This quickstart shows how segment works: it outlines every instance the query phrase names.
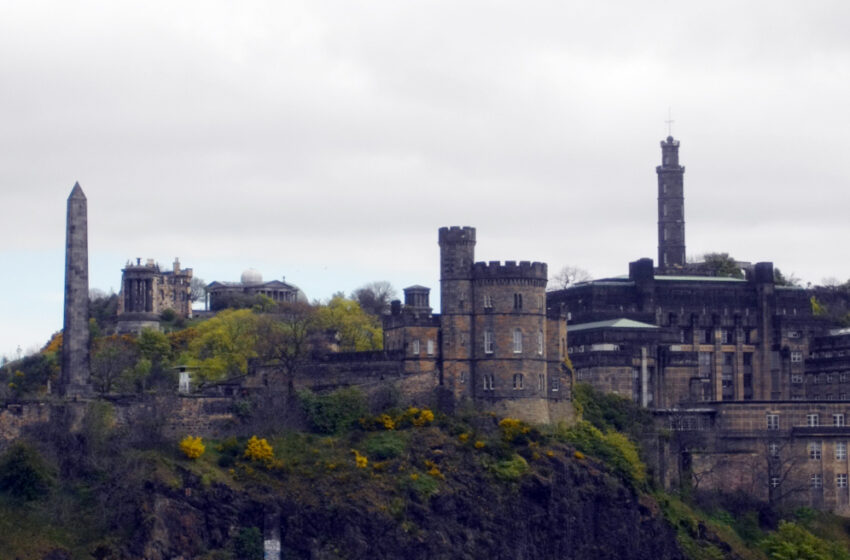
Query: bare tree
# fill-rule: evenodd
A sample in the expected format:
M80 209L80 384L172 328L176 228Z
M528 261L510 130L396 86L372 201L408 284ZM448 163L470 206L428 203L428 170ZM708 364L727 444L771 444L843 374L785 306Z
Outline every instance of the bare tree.
M586 270L580 267L572 265L565 265L559 272L551 277L548 288L550 291L564 289L575 284L592 280L592 275Z
M257 351L259 358L266 363L279 365L285 377L287 391L290 397L294 392L294 372L310 353L311 339L316 326L316 309L311 305L301 302L281 304L277 313L260 315L257 321L258 346Z
M190 282L189 298L192 303L205 300L206 294L205 288L206 284L204 280L198 277L193 277Z
M391 301L397 297L397 293L391 284L386 281L376 281L364 285L352 292L351 299L357 301L362 309L368 313L379 317L389 311Z

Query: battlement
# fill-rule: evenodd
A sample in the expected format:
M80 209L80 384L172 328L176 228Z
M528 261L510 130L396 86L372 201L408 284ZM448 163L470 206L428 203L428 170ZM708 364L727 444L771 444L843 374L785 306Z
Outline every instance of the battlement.
M473 278L478 279L493 279L497 278L512 279L522 279L547 280L548 268L546 263L525 261L506 261L502 263L499 261L492 261L488 262L477 262L473 264Z
M439 228L439 244L450 243L475 243L476 239L476 232L475 228L466 226L453 226L449 227L443 227Z

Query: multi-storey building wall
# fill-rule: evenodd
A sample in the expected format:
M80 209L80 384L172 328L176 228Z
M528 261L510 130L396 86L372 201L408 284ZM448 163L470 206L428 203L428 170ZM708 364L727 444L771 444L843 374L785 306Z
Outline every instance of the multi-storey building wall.
M503 264L498 262L476 263L472 266L473 290L474 299L471 312L475 337L473 348L472 396L479 402L486 401L492 406L507 410L517 407L528 412L534 408L540 409L535 415L545 416L545 400L549 389L547 377L545 288L547 280L547 266L541 263L507 261Z
M191 292L192 268L182 270L179 259L175 259L171 270L163 270L150 258L143 265L138 258L135 264L128 262L122 272L122 282L118 305L118 329L122 332L137 332L144 328L158 328L160 314L168 308L179 316L188 318L192 317Z
M441 280L441 314L432 316L426 287L415 286L405 289L405 305L393 301L391 313L383 321L385 348L390 351L403 351L406 361L405 370L420 371L434 363L437 369L434 385L454 403L473 402L502 416L514 416L536 422L565 418L571 414L569 381L564 364L567 341L565 316L560 309L547 310L546 301L547 266L543 263L521 262L474 262L475 228L452 227L439 229Z

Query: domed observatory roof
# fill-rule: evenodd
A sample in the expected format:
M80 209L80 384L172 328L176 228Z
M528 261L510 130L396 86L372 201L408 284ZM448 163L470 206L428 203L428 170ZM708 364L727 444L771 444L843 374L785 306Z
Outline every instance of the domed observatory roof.
M251 286L263 284L263 279L261 273L255 269L249 268L242 273L241 278L241 283L247 286Z

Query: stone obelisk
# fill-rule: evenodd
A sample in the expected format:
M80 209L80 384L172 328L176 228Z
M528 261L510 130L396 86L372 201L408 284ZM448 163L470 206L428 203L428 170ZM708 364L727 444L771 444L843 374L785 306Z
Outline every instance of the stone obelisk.
M87 233L87 200L79 183L75 183L67 202L64 319L60 390L65 397L87 396L91 394L89 351L88 303L89 299Z

